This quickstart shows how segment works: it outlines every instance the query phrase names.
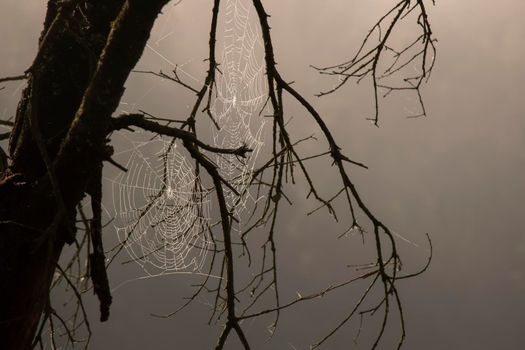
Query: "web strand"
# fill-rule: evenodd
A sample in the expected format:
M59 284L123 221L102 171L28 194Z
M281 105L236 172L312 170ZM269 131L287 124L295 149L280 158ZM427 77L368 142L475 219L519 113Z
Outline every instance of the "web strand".
M201 187L193 167L189 165L184 156L178 151L175 143L158 138L148 142L132 143L133 147L128 151L127 172L119 174L112 182L115 223L118 239L135 262L142 266L148 275L155 275L187 271L202 272L206 257L212 243L208 231L209 211L210 203L207 192Z
M228 0L225 5L224 14L224 33L221 60L221 74L216 78L217 93L212 105L212 112L220 128L213 129L213 141L215 146L225 148L235 148L245 145L253 151L247 159L240 159L232 155L217 155L216 160L222 176L231 183L238 193L242 194L240 198L230 190L226 189L225 194L230 208L238 220L250 201L257 201L251 195L247 187L253 173L254 167L259 153L264 144L263 135L265 124L260 112L266 99L267 86L264 73L263 47L261 43L261 35L257 25L251 17L250 7L241 0Z

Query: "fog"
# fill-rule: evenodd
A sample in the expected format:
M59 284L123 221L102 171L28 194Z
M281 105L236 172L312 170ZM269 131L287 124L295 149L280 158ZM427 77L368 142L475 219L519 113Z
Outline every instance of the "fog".
M367 165L370 169L351 168L350 173L368 206L401 237L398 241L406 269L414 271L424 264L428 255L427 232L433 240L434 256L429 270L420 277L399 283L406 319L407 337L404 349L525 349L525 233L523 226L525 191L525 105L524 100L525 4L517 0L504 0L497 2L466 0L440 0L429 13L438 48L436 65L429 83L422 89L428 117L407 119L418 107L415 95L396 93L383 100L379 129L365 119L374 111L371 90L367 83L348 85L328 97L318 98L313 95L333 85L335 80L317 74L309 65L325 66L340 62L351 56L369 28L391 2L356 0L266 0L278 66L284 78L311 100L334 133L345 154ZM194 306L169 319L151 318L150 313L168 313L176 309L192 291L190 285L198 279L177 274L137 280L144 273L137 265L113 265L109 275L115 296L108 323L98 323L96 299L87 295L93 331L92 349L210 349L215 343L221 325L207 325L211 295L197 301ZM294 300L297 291L306 295L357 273L346 265L368 262L374 258L370 245L363 246L360 237L336 239L345 229L344 222L335 225L324 212L305 216L316 204L305 199L308 191L302 182L287 188L295 205L284 207L279 222L279 268L283 300ZM184 0L177 6L168 5L158 22L149 45L136 69L169 71L173 62L184 66L186 80L196 85L204 78L212 0ZM243 324L256 349L305 349L325 334L350 311L364 285L357 285L284 312L275 336L266 343L271 317ZM45 2L4 0L0 4L0 76L18 75L31 64L45 12ZM187 106L193 104L193 96L175 84L140 74L131 75L120 111L144 109L161 117L187 116ZM359 322L350 323L321 348L325 349L366 349L377 328L377 322L367 320L358 345L353 343ZM306 112L290 99L286 106L294 139L317 133ZM0 92L0 112L3 119L13 115L21 85L15 81ZM328 194L338 190L328 162L314 162L311 170L314 178L326 180L322 187ZM387 344L399 331L394 320L380 349L391 349ZM307 145L305 151L323 150L327 146L320 142ZM109 226L105 233L108 242L116 242L116 232ZM412 26L401 27L399 41L411 34ZM106 178L114 177L118 170L106 166ZM107 205L111 213L111 193L106 187ZM238 349L234 335L227 348Z

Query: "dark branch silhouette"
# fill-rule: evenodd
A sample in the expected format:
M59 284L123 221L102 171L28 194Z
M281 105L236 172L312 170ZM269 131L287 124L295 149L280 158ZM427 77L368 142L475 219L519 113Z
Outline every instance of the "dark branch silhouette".
M83 293L93 291L100 302L100 321L108 320L112 299L109 284L108 266L125 247L129 237L109 251L104 250L103 231L108 224L102 218L102 174L105 161L125 172L129 170L114 160L111 139L115 134L139 130L171 140L162 157L164 181L168 176L168 156L178 142L195 162L192 198L201 214L206 192L212 194L218 204L220 220L214 223L191 222L191 227L198 226L200 234L209 234L215 245L211 248L195 244L192 248L211 251L212 256L207 275L180 309L161 317L171 317L192 303L202 293L214 293L214 302L209 321L224 324L214 348L223 349L229 337L234 333L245 349L250 349L250 341L242 327L242 321L271 314L274 318L271 328L272 333L277 329L281 313L300 303L310 301L365 280L369 283L345 317L329 327L312 348L318 348L356 317L360 317L360 331L364 316L381 314L379 330L370 349L377 349L393 314L397 315L400 326L398 349L405 340L405 319L398 286L399 281L415 277L427 270L432 258L432 244L429 236L430 254L426 266L414 273L404 273L394 234L366 205L349 173L349 167L367 168L365 164L350 158L337 143L321 112L285 79L277 67L268 15L261 0L251 0L263 41L266 88L263 110L270 110L272 137L269 158L248 174L248 187L236 188L239 178L227 179L221 173L220 159L238 167L244 164L254 151L247 145L230 148L214 146L201 138L197 131L203 114L218 130L222 127L211 109L221 72L216 53L217 31L222 0L213 0L206 78L198 88L181 79L177 65L170 74L148 70L134 72L168 80L192 93L196 97L186 119L178 120L157 117L145 112L113 116L123 94L125 82L143 53L155 20L168 0L120 0L108 3L101 0L50 0L36 58L23 75L0 79L1 83L27 79L14 121L0 121L0 125L11 129L0 134L0 141L9 138L9 156L0 148L0 261L0 271L7 287L0 291L0 348L23 350L45 345L44 332L49 327L51 344L58 347L55 336L61 329L67 346L80 342L79 332L83 329L87 336L84 346L88 348L91 328L83 300ZM302 176L308 188L308 197L318 204L307 216L325 209L335 221L347 216L352 220L348 230L372 236L376 254L366 273L329 286L317 292L285 301L280 294L278 261L277 226L284 201L293 204L284 190ZM375 115L370 119L378 126L380 113L379 92L415 91L422 110L416 117L427 115L420 90L432 71L436 49L424 0L401 0L394 5L372 27L353 58L337 65L314 68L322 74L339 78L339 83L319 96L336 93L349 81L371 78L374 94ZM285 95L304 108L304 116L315 123L328 147L305 154L297 145L313 140L313 135L295 141L286 122ZM246 258L248 266L252 265L252 248L247 241L255 230L264 230L265 240L261 248L262 259L255 275L246 283L239 285L235 267ZM325 195L311 173L308 161L319 158L329 159L340 183L335 194ZM72 292L73 314L66 319L51 306L50 292L63 284ZM409 44L400 49L393 48L392 37L398 26L414 17L420 29ZM251 190L257 198L237 238L232 227L239 221L234 210ZM160 198L172 195L165 180L163 186L150 196L149 202L137 216L132 233ZM401 85L391 81L415 65L420 68L416 76L403 76ZM66 263L58 262L67 244L74 252ZM341 196L346 202L343 214L336 212L336 202ZM272 296L273 306L265 308L260 305L265 296ZM86 194L90 199L90 217L84 210ZM178 215L189 204L180 204L171 215ZM160 227L164 222L158 219L150 227ZM147 259L147 253L128 261ZM209 279L213 272L221 278Z

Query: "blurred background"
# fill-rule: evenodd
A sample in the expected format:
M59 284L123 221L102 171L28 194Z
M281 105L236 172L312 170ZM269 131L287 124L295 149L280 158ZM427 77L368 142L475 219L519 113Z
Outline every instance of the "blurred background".
M436 65L429 83L422 90L428 114L426 118L406 119L418 111L416 95L397 93L382 101L379 129L366 120L374 110L369 84L349 84L330 96L318 98L313 95L334 85L334 79L318 75L309 65L328 66L350 58L372 24L390 7L392 1L340 0L265 0L273 36L276 58L281 74L309 99L321 113L348 157L367 164L370 170L356 168L349 171L369 207L399 235L399 244L406 271L414 271L424 264L429 253L425 233L431 234L435 254L429 270L418 278L399 283L408 331L404 349L493 349L516 350L525 348L525 241L524 216L525 184L524 45L525 23L522 19L525 5L519 0L504 0L497 2L440 0L428 10L438 49ZM98 323L96 299L87 295L93 333L90 349L210 349L215 343L221 325L207 325L211 295L200 298L192 307L171 318L161 319L150 316L175 311L191 293L197 276L169 275L146 279L139 265L114 265L109 273L115 299L108 323ZM305 199L307 191L301 182L287 190L295 205L284 207L279 223L279 269L283 300L295 300L297 292L307 295L358 273L347 265L365 263L373 259L371 236L363 246L360 236L338 238L348 221L335 225L324 212L305 216L316 204ZM191 84L204 80L212 0L183 0L178 6L168 5L157 23L151 41L137 69L170 71L175 63L182 66ZM307 349L346 316L365 285L357 284L327 297L284 311L274 337L267 343L270 317L243 324L256 349ZM33 60L45 12L45 1L2 0L0 8L0 76L19 75ZM158 116L176 118L185 115L194 98L178 85L149 76L134 73L129 80L120 111L144 109ZM353 342L360 320L348 324L321 348L326 349L366 349L377 330L378 322L367 318L357 345ZM294 139L313 134L320 135L301 108L290 100L286 109ZM7 119L13 115L22 85L16 81L0 91L0 117ZM328 193L337 190L329 163L319 161L310 165L314 178L323 179L322 189ZM388 349L398 331L394 320L380 349ZM413 34L414 25L399 26L398 41ZM306 145L305 152L324 151L326 146L320 142ZM109 226L105 233L107 242L116 242L116 233ZM115 177L116 170L106 166L107 178ZM239 345L232 336L227 348L236 349ZM111 194L106 207L111 208Z

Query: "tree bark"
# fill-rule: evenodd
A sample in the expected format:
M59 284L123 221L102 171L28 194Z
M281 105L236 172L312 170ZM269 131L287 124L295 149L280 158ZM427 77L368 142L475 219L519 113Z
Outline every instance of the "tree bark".
M50 0L37 56L28 71L29 78L18 107L10 144L11 165L0 177L0 276L2 283L0 290L0 349L26 350L31 348L40 318L49 298L49 290L61 252L65 244L74 240L74 221L76 217L75 207L85 195L90 178L106 155L104 150L112 113L117 107L124 90L124 84L129 74L141 56L156 17L168 0L119 0L115 1L91 0L62 2ZM77 10L77 6L82 6L82 12Z

